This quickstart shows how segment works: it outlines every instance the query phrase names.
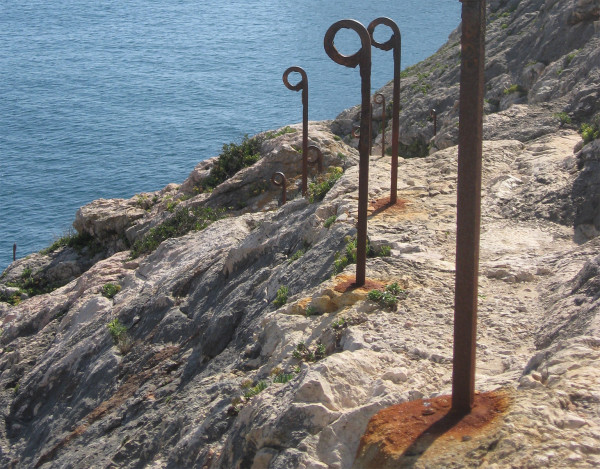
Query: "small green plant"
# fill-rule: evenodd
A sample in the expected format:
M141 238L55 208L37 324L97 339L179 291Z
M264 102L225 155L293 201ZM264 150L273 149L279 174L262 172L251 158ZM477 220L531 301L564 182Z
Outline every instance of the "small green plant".
M278 290L276 294L276 297L273 303L276 307L278 307L282 306L287 303L289 290L287 286L281 286Z
M565 112L560 112L555 114L554 113L554 117L558 119L560 121L561 125L566 125L571 124L572 121L570 116Z
M115 342L116 343L121 337L127 333L127 329L125 325L122 324L118 318L116 318L109 322L107 326L112 337Z
M379 250L375 253L375 257L389 257L391 254L391 246L387 245L382 245Z
M340 159L345 160L347 157L347 155L341 152L338 152L337 155Z
M334 275L341 273L347 265L356 263L357 251L356 253L357 241L355 237L354 239L350 240L346 246L344 253L341 254L337 251L334 256L334 267L333 271Z
M106 283L102 288L102 295L109 299L111 299L121 290L121 286L117 284L110 283Z
M504 95L509 95L513 93L518 93L522 95L526 94L526 90L520 85L516 84L514 84L503 90Z
M372 290L368 293L367 298L387 308L395 310L396 308L400 297L406 297L406 291L399 286L398 283L393 283L385 287L385 291L376 290Z
M395 282L391 284L386 286L386 291L396 296L406 294L406 290L402 289L397 282Z
M264 381L259 381L256 386L248 388L248 389L244 394L245 399L249 399L257 395L268 387L267 383Z
M348 326L347 320L343 317L333 321L331 325L331 327L335 330L339 330L344 328Z
M278 374L273 378L273 382L276 383L282 383L282 384L286 383L291 380L295 377L294 374L287 374L282 372Z
M343 169L336 167L328 169L330 170L324 175L319 175L314 181L309 184L308 190L309 202L312 203L323 200L328 191L332 188L336 181L339 180L343 173Z
M32 276L32 270L30 267L26 267L21 274L21 278L24 279L26 279Z
M172 213L176 210L175 209L180 202L179 200L169 200L166 205L166 210Z
M333 136L333 137L335 141L340 141L343 139L340 136L336 135Z
M370 300L376 302L381 305L387 308L393 309L397 306L398 300L395 296L388 292L382 292L378 290L371 290L366 297Z
M301 360L307 362L314 362L322 359L326 357L326 347L322 344L318 343L312 351L304 342L300 342L296 347L292 355L296 359Z
M583 139L585 144L589 143L593 140L600 138L600 127L599 123L600 119L598 119L594 122L590 123L582 123L579 131Z
M324 344L318 344L316 347L314 354L316 362L317 361L326 357L326 349Z
M314 306L310 305L308 306L307 306L305 310L305 314L307 317L319 315L321 314Z
M301 372L301 367L300 365L296 365L295 367L294 365L293 372L297 374Z
M107 324L108 329L114 343L123 355L127 353L131 348L133 344L132 340L127 331L127 327L125 325L121 324L118 318L115 318Z
M301 258L305 253L305 249L299 249L289 258L288 263L292 264L291 263Z
M573 53L568 54L565 59L565 65L568 67L577 54L577 52L573 52Z
M325 228L329 229L332 225L337 219L337 215L333 215L325 220L324 225Z
M274 131L269 131L264 134L264 138L265 140L269 140L286 134L293 133L297 132L297 130L289 126L286 126L276 132Z

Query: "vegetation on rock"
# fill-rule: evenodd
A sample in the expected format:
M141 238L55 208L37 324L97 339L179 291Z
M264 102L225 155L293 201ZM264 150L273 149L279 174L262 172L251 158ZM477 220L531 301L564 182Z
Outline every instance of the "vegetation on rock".
M222 218L224 211L223 209L213 209L209 207L197 207L191 208L183 207L179 207L170 218L161 224L149 230L142 238L135 241L131 249L131 258L139 257L142 254L148 253L154 251L165 239L180 237L192 231L198 231L205 228L218 219Z

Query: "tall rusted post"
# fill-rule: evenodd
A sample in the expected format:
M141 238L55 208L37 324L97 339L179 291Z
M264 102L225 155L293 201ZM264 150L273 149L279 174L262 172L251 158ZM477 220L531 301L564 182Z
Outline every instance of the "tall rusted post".
M308 161L307 157L308 149L308 81L306 72L301 67L295 66L291 66L283 73L283 82L287 88L293 91L298 91L302 90L303 120L303 131L302 154L302 195L307 196L308 176ZM295 71L301 75L300 81L295 85L291 85L288 80L289 75Z
M13 245L13 262L16 261L16 256L17 246L15 242Z
M382 151L381 155L383 159L385 155L385 139L386 117L386 104L385 97L382 93L378 93L374 95L374 100L376 104L382 104L382 117L381 122L382 132L381 130L382 135L381 139Z
M334 62L352 68L359 66L361 78L361 113L360 136L358 148L360 157L359 162L359 192L357 234L357 251L356 286L364 286L366 279L366 255L367 233L368 186L371 107L370 93L371 89L371 45L370 36L367 30L360 22L346 18L337 22L330 26L325 35L324 42L325 51ZM361 41L361 47L354 55L346 56L338 51L334 44L335 36L340 29L350 29L356 31Z
M481 200L482 138L484 81L485 24L486 0L462 0L462 24L459 127L457 229L453 366L452 387L452 409L456 412L465 414L470 412L474 399L475 381L477 306Z
M400 95L401 46L401 34L399 29L395 22L389 18L381 17L374 20L369 24L368 29L373 46L385 51L393 49L394 74L393 79L392 112L393 116L392 123L392 155L391 178L391 188L390 203L395 204L397 201L398 159L399 129ZM374 30L380 24L385 25L391 28L393 32L392 36L385 43L378 43L374 38Z

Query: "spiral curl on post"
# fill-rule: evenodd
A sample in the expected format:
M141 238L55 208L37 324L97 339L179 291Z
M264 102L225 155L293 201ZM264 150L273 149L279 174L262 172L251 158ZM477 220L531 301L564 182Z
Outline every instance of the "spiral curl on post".
M285 204L287 200L286 194L287 188L287 179L284 173L280 172L276 172L272 175L271 179L271 183L278 187L282 187L282 201L281 205Z

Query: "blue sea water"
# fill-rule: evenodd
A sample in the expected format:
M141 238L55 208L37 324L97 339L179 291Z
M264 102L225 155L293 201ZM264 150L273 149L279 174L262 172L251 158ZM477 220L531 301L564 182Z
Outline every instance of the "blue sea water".
M182 182L197 162L219 154L222 145L252 134L302 120L300 95L284 87L281 74L292 64L305 68L309 83L309 118L313 120L332 119L342 110L360 102L360 82L358 71L336 65L323 50L323 37L328 27L338 19L353 18L367 25L374 17L390 16L402 29L402 68L422 60L437 50L460 21L459 0L382 0L374 2L306 0L293 2L280 0L214 1L168 0L0 0L0 271L12 261L12 245L16 242L18 258L41 249L68 230L78 207L98 198L130 197L136 193L160 189L170 182ZM373 91L392 79L391 53L373 49ZM358 40L349 30L341 30L335 42L344 54L358 50ZM390 34L380 26L376 38L383 42Z

